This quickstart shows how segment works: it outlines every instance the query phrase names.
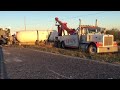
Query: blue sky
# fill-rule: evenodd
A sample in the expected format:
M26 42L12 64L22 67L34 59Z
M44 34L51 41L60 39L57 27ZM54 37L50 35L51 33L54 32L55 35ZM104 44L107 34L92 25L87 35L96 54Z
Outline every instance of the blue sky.
M19 31L20 30L24 30L24 16L26 19L26 29L29 30L45 30L56 29L55 23L55 19L53 18L58 17L61 21L66 22L67 22L68 26L68 27L73 28L77 28L79 24L79 19L83 20L82 21L82 24L90 25L94 25L95 23L95 19L98 19L98 26L108 28L106 29L116 28L120 29L120 11L0 11L0 27L6 28L7 27L11 27L11 32Z

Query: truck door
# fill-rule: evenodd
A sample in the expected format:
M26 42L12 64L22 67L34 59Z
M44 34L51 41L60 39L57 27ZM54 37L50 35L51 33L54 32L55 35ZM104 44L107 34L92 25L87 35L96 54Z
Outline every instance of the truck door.
M64 42L66 47L69 47L78 48L78 35L67 35L65 36L64 37Z

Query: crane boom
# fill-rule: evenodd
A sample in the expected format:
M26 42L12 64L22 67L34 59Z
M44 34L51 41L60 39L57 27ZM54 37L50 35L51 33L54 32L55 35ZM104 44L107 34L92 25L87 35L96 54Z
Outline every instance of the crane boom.
M64 30L65 30L71 35L75 33L76 32L75 29L71 29L67 27L67 23L64 23L58 19L58 17L55 18L56 22L57 22L61 25L61 29Z

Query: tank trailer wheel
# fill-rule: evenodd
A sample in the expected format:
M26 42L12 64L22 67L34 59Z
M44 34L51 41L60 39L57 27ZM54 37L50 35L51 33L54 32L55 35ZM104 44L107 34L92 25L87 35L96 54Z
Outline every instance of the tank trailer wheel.
M61 48L65 49L65 43L63 42L61 42Z
M58 48L61 48L61 44L59 40L57 44Z

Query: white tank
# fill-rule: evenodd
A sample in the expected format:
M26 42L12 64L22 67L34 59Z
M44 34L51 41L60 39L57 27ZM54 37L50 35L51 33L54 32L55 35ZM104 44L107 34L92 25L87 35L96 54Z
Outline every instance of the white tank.
M55 31L51 32L49 39L49 41L54 41L56 39L54 38L58 36L58 32L54 30Z
M42 41L47 40L49 35L50 31L46 30L33 30L35 31L31 30L27 30L25 31L20 31L16 32L16 36L17 40L21 43L35 43L36 39L37 40L41 41L42 39Z

